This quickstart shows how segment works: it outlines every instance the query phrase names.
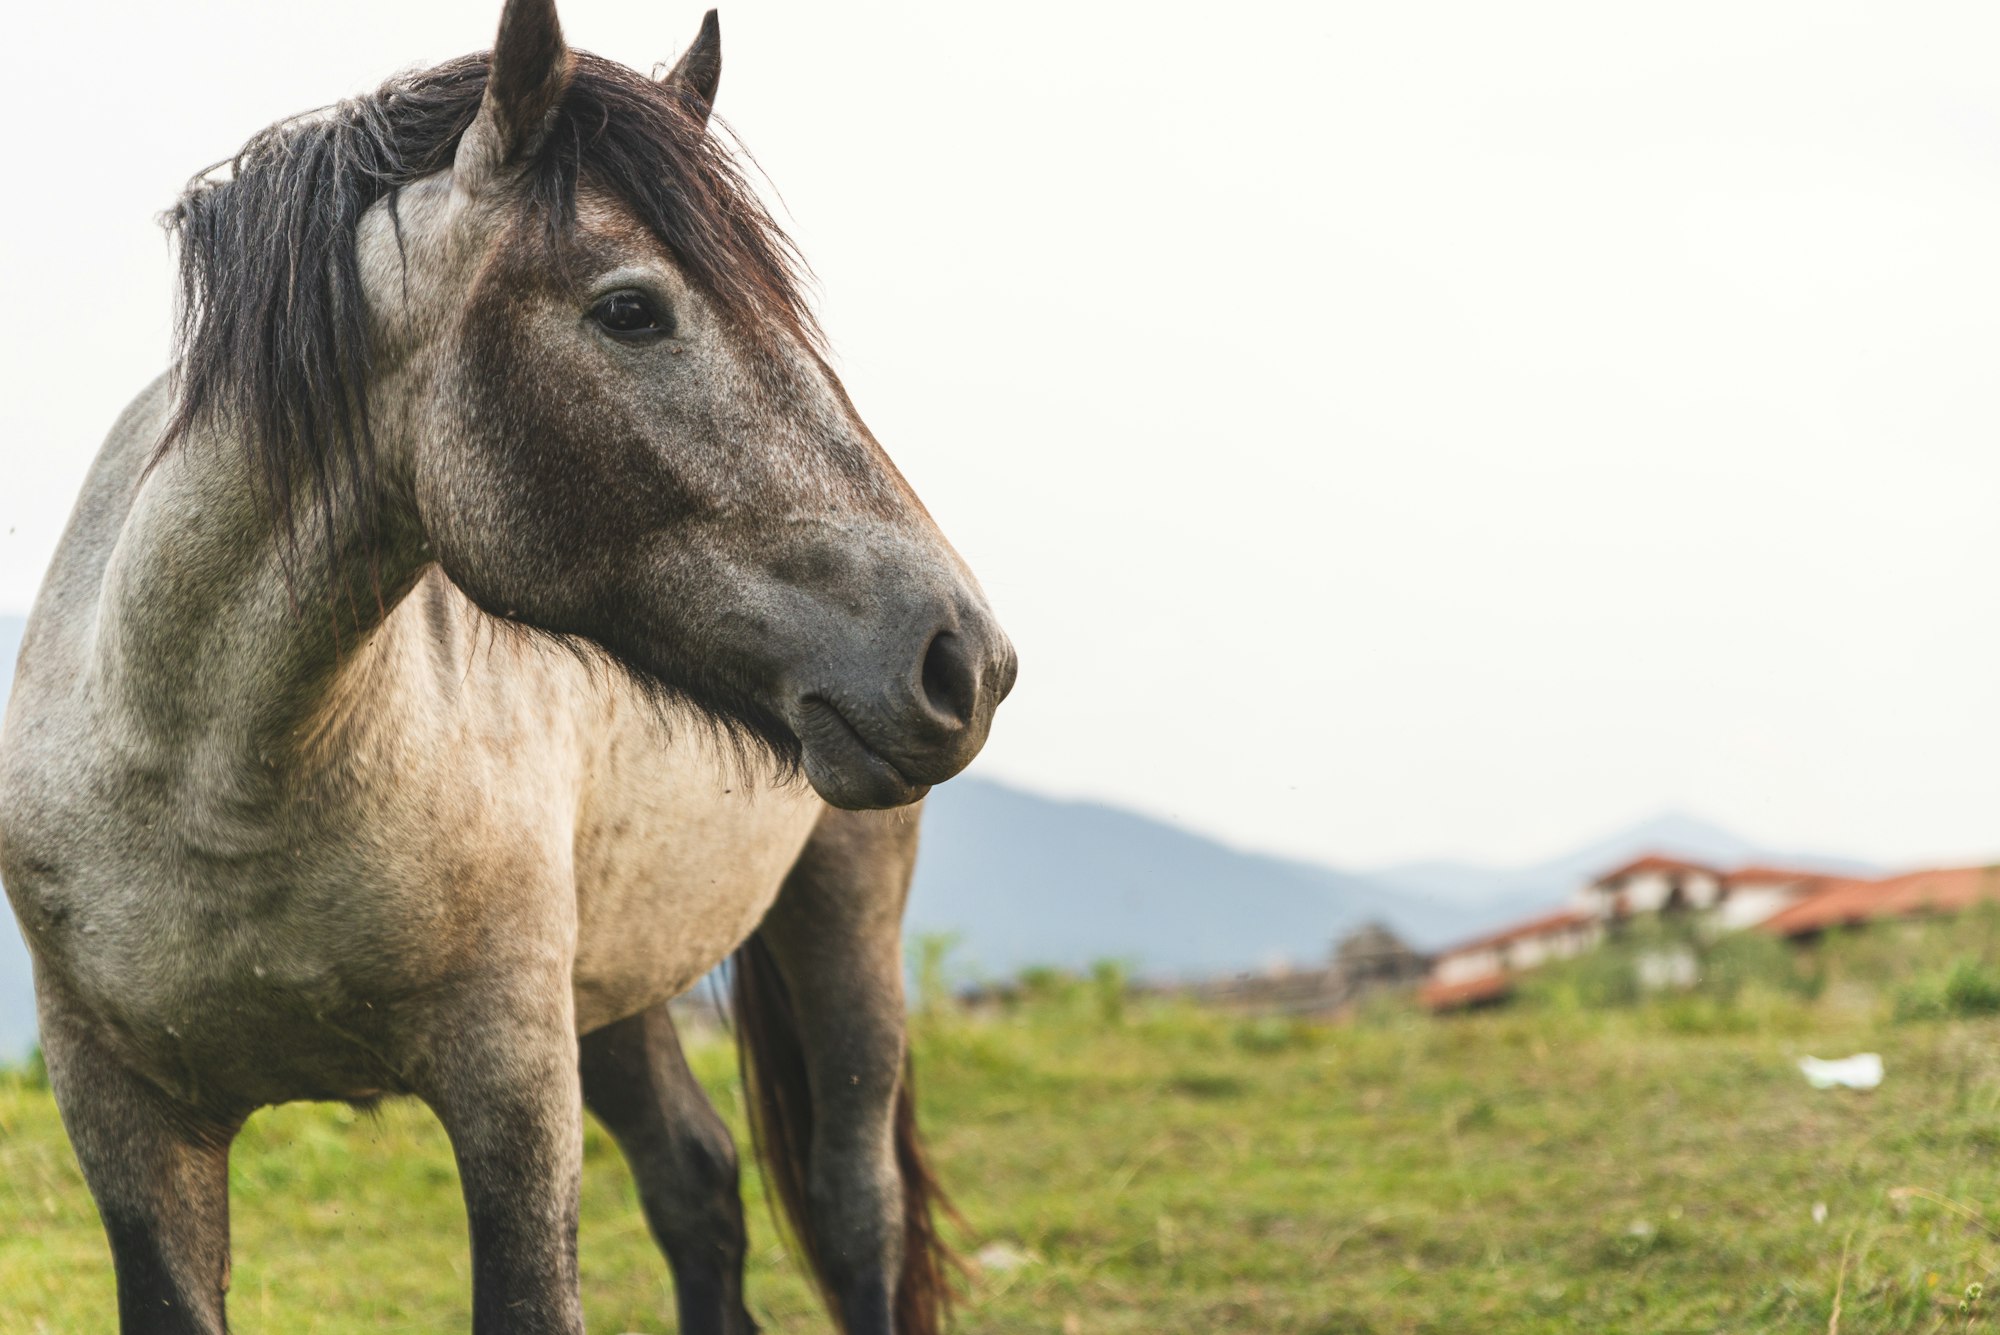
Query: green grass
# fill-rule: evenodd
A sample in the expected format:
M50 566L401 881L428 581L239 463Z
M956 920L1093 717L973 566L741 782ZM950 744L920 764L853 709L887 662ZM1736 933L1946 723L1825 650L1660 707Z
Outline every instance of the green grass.
M1512 1010L1435 1021L1386 1005L1343 1027L1244 1019L1113 997L1106 985L1042 976L1014 1011L977 1020L929 1011L920 1022L921 1094L936 1158L972 1225L972 1244L1004 1242L1031 1261L977 1280L960 1317L966 1332L1614 1332L1827 1330L1838 1292L1842 1333L1989 1330L1985 1298L1960 1314L1965 1287L2000 1278L2000 1021L1993 1009L1994 922L1880 930L1832 942L1803 963L1749 939L1708 952L1699 990L1648 1000L1617 980L1630 948L1540 976ZM278 1109L253 1119L235 1153L233 1321L244 1332L462 1331L468 1324L463 1220L445 1141L424 1109L402 1104L372 1118L325 1106ZM0 1080L0 1331L97 1332L113 1328L107 1253L47 1092L27 1073ZM607 1334L671 1331L670 1293L616 1152L594 1127L587 1144L582 1249L588 1321ZM826 1330L809 1290L773 1235L752 1178L752 1308L771 1331ZM1885 1054L1887 1082L1873 1093L1810 1090L1794 1061L1864 1050ZM741 1108L726 1049L709 1042L695 1064L739 1129Z

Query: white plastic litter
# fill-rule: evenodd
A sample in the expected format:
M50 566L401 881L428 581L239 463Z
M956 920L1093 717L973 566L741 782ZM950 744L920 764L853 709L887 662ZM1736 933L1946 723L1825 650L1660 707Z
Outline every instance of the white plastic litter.
M1880 1085L1885 1074L1881 1055L1874 1053L1863 1053L1836 1060L1825 1060L1810 1056L1800 1058L1799 1067L1811 1085L1818 1090L1841 1086L1854 1089L1872 1089Z
M1005 1242L992 1242L981 1248L975 1255L975 1261L982 1270L1005 1273L1038 1263L1041 1259L1039 1255L1031 1250L1017 1247Z

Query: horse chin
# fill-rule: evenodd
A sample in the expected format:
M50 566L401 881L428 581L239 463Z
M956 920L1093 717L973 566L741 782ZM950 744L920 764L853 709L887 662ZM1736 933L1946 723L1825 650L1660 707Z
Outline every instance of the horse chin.
M852 810L892 808L916 803L928 793L931 784L911 781L894 763L873 749L841 712L826 700L811 695L799 701L787 719L801 746L804 772L813 789L832 806Z

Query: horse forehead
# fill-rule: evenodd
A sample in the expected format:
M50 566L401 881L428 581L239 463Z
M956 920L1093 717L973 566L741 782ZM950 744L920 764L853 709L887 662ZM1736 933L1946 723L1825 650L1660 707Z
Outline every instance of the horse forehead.
M578 189L574 220L574 235L580 243L629 250L644 250L664 258L667 252L650 229L615 194L585 184Z
M562 222L552 247L548 220L523 205L486 220L486 235L473 240L484 249L483 270L504 271L511 281L537 281L551 287L568 288L596 274L621 267L643 267L679 286L680 268L668 247L621 201L605 192L579 187L572 216Z

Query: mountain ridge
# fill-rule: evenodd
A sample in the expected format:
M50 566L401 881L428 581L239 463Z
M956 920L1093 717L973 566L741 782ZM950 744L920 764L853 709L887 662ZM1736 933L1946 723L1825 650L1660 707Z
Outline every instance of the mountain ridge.
M0 711L4 711L26 623L26 617L8 614L0 614Z
M30 962L10 908L0 906L0 947L0 1064L20 1058L33 1041L35 1032L33 984ZM25 625L25 617L0 615L0 720L4 718L11 683Z
M1100 959L1124 959L1146 974L1183 976L1236 971L1322 959L1338 936L1369 919L1381 919L1422 945L1449 937L1456 911L1406 891L1387 891L1364 877L1321 865L1243 850L1134 812L1093 801L1051 798L976 776L939 787L929 801L907 921L909 932L957 934L959 967L1003 976L1033 964L1081 969Z

